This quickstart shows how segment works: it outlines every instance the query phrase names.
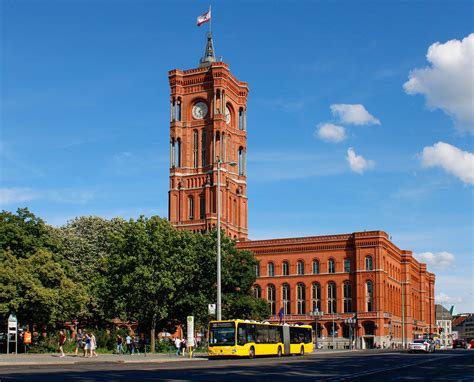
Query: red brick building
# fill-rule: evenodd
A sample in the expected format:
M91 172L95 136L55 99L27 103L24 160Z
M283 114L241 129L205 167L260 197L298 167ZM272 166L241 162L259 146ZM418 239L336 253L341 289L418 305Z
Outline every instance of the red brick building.
M221 226L224 232L238 241L238 248L253 251L260 263L254 288L256 295L268 301L273 314L271 321L279 320L278 314L282 308L285 321L296 323L309 323L314 326L321 341L329 346L349 346L350 340L358 347L370 347L376 344L387 346L406 342L414 337L435 331L434 292L435 275L426 271L426 265L418 262L409 251L401 250L390 241L388 235L383 231L360 232L339 235L248 241L246 181L246 106L248 92L247 83L239 81L231 74L227 64L215 60L211 34L209 34L204 55L198 68L183 71L173 70L169 72L171 113L170 118L170 169L169 220L176 228L202 232L217 226L217 161L221 162ZM313 315L316 310L320 316Z

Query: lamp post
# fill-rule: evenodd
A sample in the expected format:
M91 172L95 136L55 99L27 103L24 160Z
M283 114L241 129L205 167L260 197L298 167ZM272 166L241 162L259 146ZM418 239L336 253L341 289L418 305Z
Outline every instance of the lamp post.
M353 346L353 340L352 342L353 333L352 326L356 321L357 320L353 317L351 317L344 320L344 321L346 325L349 325L349 334L350 346L350 350L352 350Z
M336 315L336 318L333 312L332 319L332 347L334 351L335 349L335 319L339 319L340 318L339 315Z
M316 346L316 350L318 347L318 319L324 315L324 312L318 310L318 308L316 308L311 314L314 316L315 320L315 332Z
M234 167L238 164L235 162L228 162L222 163L220 159L218 159L216 165L217 163L217 301L216 305L217 315L217 320L221 320L222 318L221 299L222 301L221 290L221 242L220 217L221 213L220 182L220 166L226 164Z

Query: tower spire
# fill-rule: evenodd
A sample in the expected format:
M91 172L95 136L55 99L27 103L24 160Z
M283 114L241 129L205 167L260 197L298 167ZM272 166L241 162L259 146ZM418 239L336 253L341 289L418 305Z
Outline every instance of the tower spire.
M199 67L206 67L211 65L211 63L216 61L214 51L212 36L212 32L210 30L207 35L207 41L203 57L201 58Z

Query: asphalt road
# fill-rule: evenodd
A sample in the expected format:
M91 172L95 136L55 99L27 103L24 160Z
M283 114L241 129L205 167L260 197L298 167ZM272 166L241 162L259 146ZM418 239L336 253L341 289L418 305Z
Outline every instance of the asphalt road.
M193 362L165 362L157 364L86 364L53 366L5 367L0 368L0 382L21 381L70 381L79 382L99 381L103 382L120 381L168 381L175 382L198 381L214 382L237 381L333 381L469 381L474 382L474 350L454 350L450 351L440 351L433 354L410 354L403 352L389 352L367 351L324 354L312 354L301 357L267 358L228 360L197 360Z

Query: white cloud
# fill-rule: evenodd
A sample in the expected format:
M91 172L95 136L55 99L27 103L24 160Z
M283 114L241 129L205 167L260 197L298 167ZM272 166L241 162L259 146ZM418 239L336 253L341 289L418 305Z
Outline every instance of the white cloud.
M435 302L439 304L451 304L458 303L462 302L462 299L459 297L453 297L441 292L435 296Z
M445 252L438 252L434 253L430 252L425 252L414 255L421 262L427 264L428 268L432 267L438 269L446 269L450 267L455 260L455 256L451 253L443 251Z
M347 156L346 158L352 170L357 173L362 174L363 174L364 171L372 169L375 167L375 162L371 160L368 160L359 155L357 155L353 149L350 147L347 151Z
M314 135L325 141L337 143L343 141L346 137L346 131L344 127L340 126L330 123L322 123L317 126L317 130L316 130Z
M332 104L330 108L333 115L339 118L342 123L358 125L369 125L373 124L380 125L380 121L368 112L365 107L361 104Z
M409 79L403 86L406 93L411 95L420 94L425 95L427 106L432 109L441 109L453 118L457 129L462 132L474 133L474 33L472 33L461 41L454 39L443 44L436 42L429 47L426 58L431 65L426 67L412 70L409 75Z
M39 196L34 192L27 188L0 188L0 205L9 205L19 203L28 202L37 198Z
M459 178L463 182L469 184L474 184L474 154L469 152L463 151L456 147L443 142L439 142L432 146L424 148L421 154L421 162L423 167L441 167L447 172L452 174Z

